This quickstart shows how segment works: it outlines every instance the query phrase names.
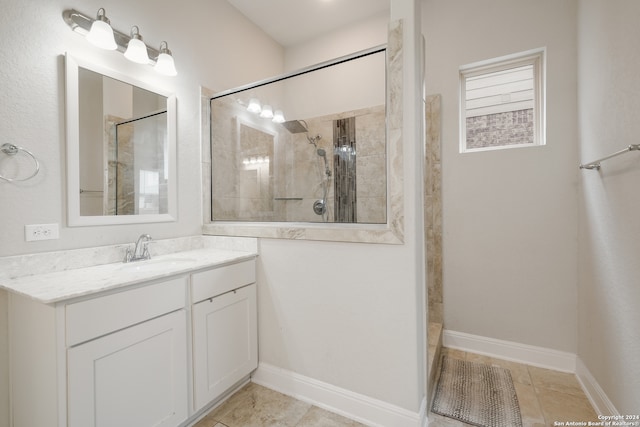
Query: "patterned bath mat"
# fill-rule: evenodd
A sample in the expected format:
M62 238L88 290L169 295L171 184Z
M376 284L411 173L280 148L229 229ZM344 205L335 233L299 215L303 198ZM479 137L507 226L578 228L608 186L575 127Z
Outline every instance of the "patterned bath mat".
M445 356L442 361L441 374L437 385L432 407L432 412L480 427L522 427L522 421L515 389L509 370L489 365L450 358Z

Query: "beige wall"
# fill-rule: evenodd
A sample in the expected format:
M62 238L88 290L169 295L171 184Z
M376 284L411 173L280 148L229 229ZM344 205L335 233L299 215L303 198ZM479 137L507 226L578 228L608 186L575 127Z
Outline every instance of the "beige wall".
M620 414L638 414L640 399L640 367L638 363L640 351L640 263L638 259L640 252L640 198L637 193L640 179L640 154L636 152L603 162L601 172L584 170L580 172L579 299L578 355L595 378ZM580 159L584 162L595 160L639 142L640 83L637 71L640 64L640 52L637 44L640 34L637 18L640 14L640 3L634 0L589 0L580 2L578 18L579 30L579 105Z
M423 0L423 31L426 41L426 94L442 93L443 244L444 248L444 329L575 353L577 349L577 223L576 34L576 2L548 0L534 1L490 0ZM547 146L463 154L459 153L458 68L465 64L547 46Z

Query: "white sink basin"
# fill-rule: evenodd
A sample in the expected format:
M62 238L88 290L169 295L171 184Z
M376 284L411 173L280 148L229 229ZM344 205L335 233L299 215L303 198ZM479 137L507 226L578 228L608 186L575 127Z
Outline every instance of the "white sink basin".
M197 261L193 258L171 257L164 257L162 258L153 259L142 261L135 261L121 264L118 270L131 271L146 271L170 269L174 269L186 266L190 263Z

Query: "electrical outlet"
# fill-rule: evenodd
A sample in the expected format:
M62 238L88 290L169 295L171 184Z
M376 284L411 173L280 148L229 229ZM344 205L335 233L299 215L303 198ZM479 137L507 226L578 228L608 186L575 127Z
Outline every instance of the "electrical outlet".
M37 224L25 225L25 241L35 241L42 240L59 239L59 228L57 223L53 224Z

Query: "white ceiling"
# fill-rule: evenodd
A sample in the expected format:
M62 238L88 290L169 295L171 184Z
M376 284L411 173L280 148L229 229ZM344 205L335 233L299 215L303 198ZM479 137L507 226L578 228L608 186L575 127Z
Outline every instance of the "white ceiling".
M280 44L285 47L293 45L299 42L308 40L331 31L368 18L389 10L389 0L226 0Z

